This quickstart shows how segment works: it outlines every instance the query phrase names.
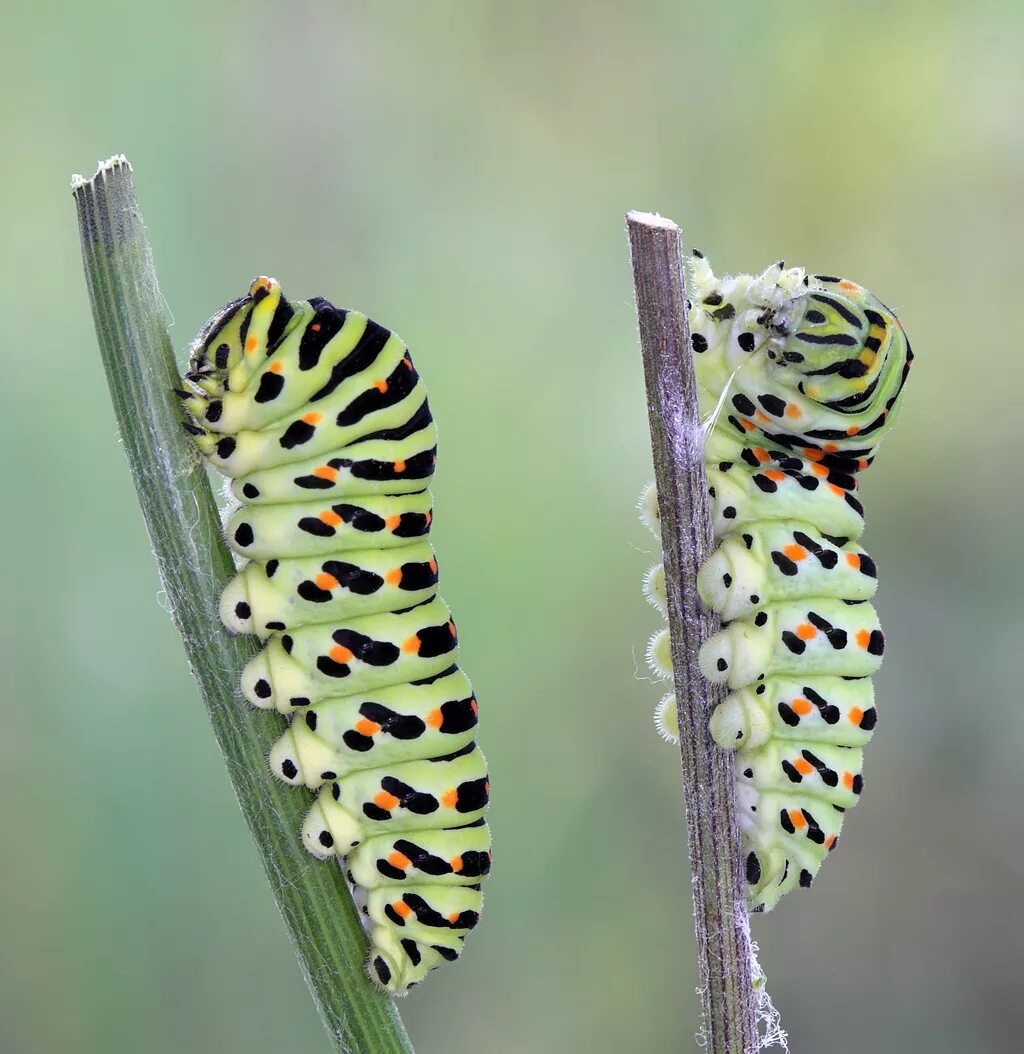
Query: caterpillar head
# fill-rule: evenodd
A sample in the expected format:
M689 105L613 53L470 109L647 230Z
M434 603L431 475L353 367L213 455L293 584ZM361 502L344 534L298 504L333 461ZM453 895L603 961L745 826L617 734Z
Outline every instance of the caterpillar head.
M766 353L774 365L771 370L777 382L842 415L869 413L888 398L900 381L903 364L909 357L909 348L901 326L895 315L872 294L852 281L818 275L797 295L766 315L764 322L772 335Z
M253 281L247 295L232 301L215 314L203 327L193 344L190 353L190 368L186 378L213 395L220 395L226 388L225 381L234 369L244 364L250 372L261 363L283 334L295 311L283 296L280 285L275 279L262 276Z

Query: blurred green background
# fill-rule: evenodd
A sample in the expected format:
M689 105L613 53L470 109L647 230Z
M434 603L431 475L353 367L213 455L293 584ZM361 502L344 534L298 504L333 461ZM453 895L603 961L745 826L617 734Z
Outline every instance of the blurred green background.
M918 354L904 413L866 482L867 546L883 568L879 607L891 648L877 683L882 722L867 762L867 793L814 889L753 924L771 989L797 1052L1019 1051L1022 853L1020 521L1020 338L1003 316L1018 301L1024 178L1024 9L1017 3L710 4L201 2L64 4L1 2L4 165L0 218L5 447L3 835L0 899L0 1051L35 1052L327 1051L162 600L102 376L82 274L69 176L120 150L129 154L180 350L202 322L258 273L274 273L292 296L325 295L394 326L412 346L442 431L435 539L483 711L483 742L492 766L497 855L484 921L463 958L400 1004L419 1053L691 1051L698 1007L677 757L656 739L649 714L661 692L646 677L642 648L658 621L639 594L653 546L632 507L651 470L623 214L635 207L671 215L720 270L757 269L778 258L861 280L899 311Z

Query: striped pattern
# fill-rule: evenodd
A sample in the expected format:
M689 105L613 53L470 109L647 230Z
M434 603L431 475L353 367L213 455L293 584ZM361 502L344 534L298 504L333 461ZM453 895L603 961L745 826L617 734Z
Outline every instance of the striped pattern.
M283 781L318 792L301 831L306 847L317 856L342 858L369 936L368 976L391 993L402 994L440 963L456 959L481 913L480 883L490 869L490 836L483 818L490 791L484 759L476 745L477 705L470 683L458 665L458 636L450 612L437 594L438 564L429 540L436 432L423 386L401 338L357 312L339 309L321 298L289 303L273 279L261 278L209 321L195 340L180 396L190 417L185 426L208 461L228 477L239 505L225 520L226 537L245 564L223 593L220 616L231 631L256 634L265 646L241 674L241 691L253 705L287 714L291 724L269 754L271 769Z
M716 277L700 253L694 255L690 323L702 414L710 423L704 457L717 548L698 572L701 600L723 618L723 628L703 644L699 661L704 676L732 691L712 716L711 732L721 747L736 751L737 792L749 906L768 911L790 889L809 886L826 855L836 847L846 810L856 803L863 787L862 750L877 722L870 677L881 663L885 640L870 602L878 583L874 561L856 543L863 530L863 508L857 494L859 474L872 462L877 444L893 422L913 356L898 318L858 284L777 264L760 276ZM658 632L649 646L650 665L659 676L671 677L666 631ZM678 735L673 696L659 705L657 723L668 739ZM657 566L647 573L646 588L654 604L664 611L664 574ZM651 488L640 503L648 523L657 532L657 499Z

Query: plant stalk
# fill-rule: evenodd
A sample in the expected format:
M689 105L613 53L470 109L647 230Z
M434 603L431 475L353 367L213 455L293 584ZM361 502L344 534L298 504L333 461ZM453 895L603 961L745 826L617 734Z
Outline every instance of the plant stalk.
M627 217L661 527L668 612L692 878L693 907L707 1050L713 1054L753 1054L759 1047L749 917L741 878L739 833L736 816L733 755L717 747L708 731L711 712L726 695L724 687L711 685L700 673L697 660L700 645L721 626L717 615L702 606L697 591L697 571L714 547L689 328L681 233L676 223L648 213L630 212Z
M256 652L255 637L229 635L220 622L217 605L223 588L236 569L222 538L220 518L206 472L182 427L182 409L172 390L180 384L164 307L127 160L117 156L102 164L92 179L73 178L85 272L101 354L122 439L172 615L209 714L236 795L257 846L304 975L335 1050L349 1054L412 1054L412 1047L391 999L374 988L365 976L366 941L341 869L314 860L302 846L299 831L309 795L276 782L266 764L267 751L285 727L280 715L251 712L240 700L237 681L243 664Z

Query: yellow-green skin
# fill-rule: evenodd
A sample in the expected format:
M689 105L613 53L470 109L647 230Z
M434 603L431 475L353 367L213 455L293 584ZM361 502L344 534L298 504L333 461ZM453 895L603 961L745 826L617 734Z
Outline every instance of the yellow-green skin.
M231 479L231 492L242 503L225 521L227 541L246 562L222 594L221 617L231 631L256 634L265 646L242 672L241 691L253 705L289 715L291 724L269 753L270 768L281 780L320 791L303 824L302 837L310 853L344 860L370 941L367 974L375 984L401 995L439 964L459 957L465 936L478 922L482 904L480 883L490 870L490 835L483 818L490 791L484 758L475 744L477 705L469 680L457 665L458 639L449 609L437 595L437 563L429 540L436 433L422 385L402 340L357 312L340 310L322 299L289 303L273 279L261 278L209 321L195 342L181 397L193 420L186 426L207 460Z
M885 642L869 599L876 590L875 564L856 543L863 529L863 510L856 496L857 474L871 463L876 445L891 425L913 356L898 318L874 296L853 282L775 265L761 275L716 278L704 258L695 253L689 314L702 420L706 422L705 460L716 549L699 570L698 589L703 602L722 617L724 627L702 646L699 667L709 681L726 684L732 692L712 715L711 732L719 746L736 752L737 795L748 901L753 910L770 910L789 889L809 886L825 857L836 847L845 812L862 793L862 750L876 723L871 677L880 664ZM647 653L653 670L661 677L672 677L666 629L653 636ZM655 720L666 739L679 738L674 695L660 703ZM664 613L664 570L658 564L644 580L649 599ZM641 515L658 535L656 495L652 484L641 499Z

